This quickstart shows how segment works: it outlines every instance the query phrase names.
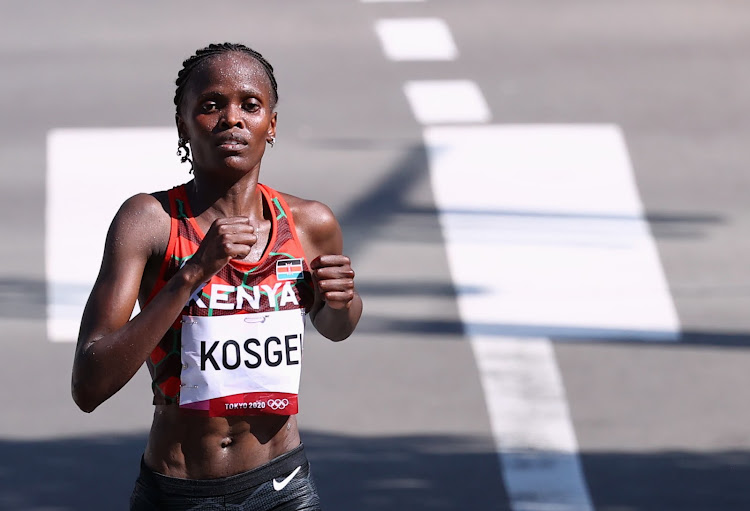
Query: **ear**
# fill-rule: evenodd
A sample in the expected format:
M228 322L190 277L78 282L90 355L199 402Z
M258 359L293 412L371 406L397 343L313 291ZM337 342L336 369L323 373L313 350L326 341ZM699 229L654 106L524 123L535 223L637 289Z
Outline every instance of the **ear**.
M268 137L276 137L277 112L273 112L269 127L267 134L268 134Z
M189 140L189 136L188 138L185 125L179 114L175 114L175 122L177 127L178 135L179 138Z

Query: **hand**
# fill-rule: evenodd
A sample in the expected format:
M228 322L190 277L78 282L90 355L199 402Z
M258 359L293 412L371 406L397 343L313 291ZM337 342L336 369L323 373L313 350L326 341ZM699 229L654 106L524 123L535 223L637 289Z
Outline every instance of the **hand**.
M316 288L329 307L333 309L346 309L350 308L355 295L354 278L355 274L351 266L350 259L343 255L322 255L315 258L310 264L311 269Z
M257 237L248 217L228 217L215 220L209 229L195 254L186 264L198 269L202 281L204 282L220 271L232 258L243 259L248 255L252 247L257 241Z

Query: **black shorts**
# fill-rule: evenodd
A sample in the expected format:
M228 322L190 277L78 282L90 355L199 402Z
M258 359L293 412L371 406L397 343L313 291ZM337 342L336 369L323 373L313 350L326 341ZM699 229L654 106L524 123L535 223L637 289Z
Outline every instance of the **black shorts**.
M266 464L246 472L225 478L204 480L194 480L169 477L150 470L142 460L140 473L130 500L130 511L173 510L177 511L200 510L267 511L320 511L319 499L303 446L300 446L278 457Z

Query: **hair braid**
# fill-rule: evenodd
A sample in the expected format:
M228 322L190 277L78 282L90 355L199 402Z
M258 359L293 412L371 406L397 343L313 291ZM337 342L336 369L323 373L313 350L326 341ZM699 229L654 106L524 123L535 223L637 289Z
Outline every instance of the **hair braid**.
M210 58L219 55L232 52L239 52L250 56L257 60L262 66L271 84L272 90L272 109L278 101L277 83L274 74L272 65L258 52L242 44L224 42L226 43L213 43L196 51L194 55L183 61L183 67L179 72L175 84L177 85L174 100L178 115L180 106L184 93L185 87L194 69L200 64Z

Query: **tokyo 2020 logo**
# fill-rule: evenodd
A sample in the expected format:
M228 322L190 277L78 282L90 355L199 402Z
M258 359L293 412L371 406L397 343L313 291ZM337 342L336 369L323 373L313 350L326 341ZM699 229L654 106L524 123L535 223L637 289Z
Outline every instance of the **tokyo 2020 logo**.
M285 408L289 405L289 403L288 399L270 399L267 401L267 405L273 410L277 410Z

